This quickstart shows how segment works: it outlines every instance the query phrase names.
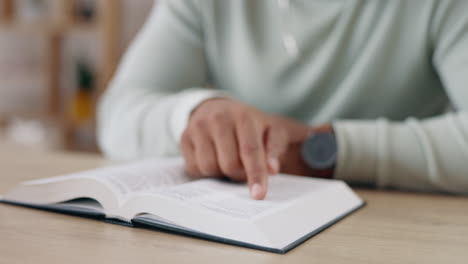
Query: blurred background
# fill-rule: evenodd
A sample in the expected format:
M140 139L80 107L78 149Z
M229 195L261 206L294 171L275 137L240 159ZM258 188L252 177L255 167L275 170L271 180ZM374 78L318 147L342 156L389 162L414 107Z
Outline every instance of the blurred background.
M122 54L142 25L155 0L0 0L0 143L24 145L28 147L77 151L97 152L96 139L95 108L98 97L106 87L116 68Z

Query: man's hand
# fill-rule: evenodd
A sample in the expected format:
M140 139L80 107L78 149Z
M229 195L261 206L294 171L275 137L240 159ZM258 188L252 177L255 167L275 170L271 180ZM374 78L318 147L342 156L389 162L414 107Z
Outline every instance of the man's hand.
M249 185L251 196L256 199L262 199L266 196L268 175L280 173L281 159L290 163L290 159L287 155L291 147L302 143L311 131L310 127L288 119L264 113L254 108L230 99L217 98L205 101L193 111L188 126L181 139L181 147L186 163L186 168L189 174L196 177L207 177L226 176L237 181L247 181ZM293 168L297 171L297 165L293 165Z

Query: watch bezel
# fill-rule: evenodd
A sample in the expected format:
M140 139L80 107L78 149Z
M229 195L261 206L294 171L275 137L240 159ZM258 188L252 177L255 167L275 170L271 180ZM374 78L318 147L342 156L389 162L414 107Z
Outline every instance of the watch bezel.
M304 143L302 147L301 153L302 157L305 162L311 169L318 170L325 170L334 168L336 163L337 157L337 145L336 138L333 132L318 132L309 137ZM320 147L319 143L323 145L325 141L327 145L328 143L328 147L333 150L331 154L325 159L321 160L317 157L313 156L315 152L312 148Z

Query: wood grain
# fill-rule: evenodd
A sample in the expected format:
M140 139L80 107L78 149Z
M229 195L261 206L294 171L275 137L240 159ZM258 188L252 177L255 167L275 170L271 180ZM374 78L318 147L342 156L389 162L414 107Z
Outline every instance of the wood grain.
M0 263L147 263L340 263L466 263L468 256L468 198L433 194L425 194L364 190L357 191L368 202L367 206L285 255L281 255L253 250L160 232L119 226L92 220L6 205L0 205ZM98 166L106 162L98 156L33 151L15 146L8 146L0 144L0 194L21 181L50 176Z

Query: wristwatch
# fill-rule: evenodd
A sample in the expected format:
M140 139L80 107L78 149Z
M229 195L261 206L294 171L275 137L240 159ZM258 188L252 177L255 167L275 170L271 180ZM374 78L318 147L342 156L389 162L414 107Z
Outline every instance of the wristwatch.
M334 173L334 169L336 165L337 157L337 143L335 135L331 126L327 126L326 129L319 129L315 132L303 143L301 151L302 158L307 166L309 167L311 176L317 177L328 178L332 178Z

